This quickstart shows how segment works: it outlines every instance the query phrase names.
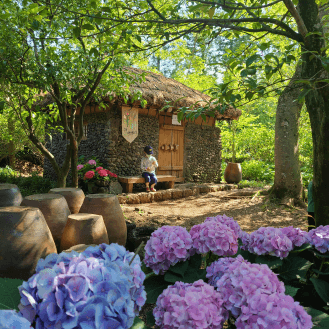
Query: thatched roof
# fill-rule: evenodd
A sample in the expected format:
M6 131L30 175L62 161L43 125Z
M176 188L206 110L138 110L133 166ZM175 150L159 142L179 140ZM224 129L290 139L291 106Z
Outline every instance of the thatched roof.
M171 78L167 78L161 74L130 67L125 67L124 70L137 74L146 73L145 80L144 82L131 84L130 89L132 92L139 91L142 93L143 97L147 102L147 106L155 107L161 109L169 102L173 105L173 109L176 110L182 107L189 107L197 103L197 106L205 106L211 97L187 86ZM222 114L216 112L216 119L238 119L242 112L242 111L231 106Z
M151 107L161 110L169 101L174 111L182 107L190 107L197 103L197 107L207 105L211 97L187 86L171 78L167 78L161 74L130 67L124 67L123 69L129 74L130 71L134 76L145 73L145 81L139 83L135 83L130 86L130 91L133 93L139 90L142 94L142 96L147 102L147 107ZM227 120L238 119L242 113L241 111L230 106L222 114L216 111L216 119L221 120ZM49 93L42 96L42 100L37 103L42 108L54 102L54 101ZM119 97L109 92L104 91L104 98L111 96L111 102L118 101L122 101ZM141 102L134 102L134 104L127 102L131 105L137 105Z

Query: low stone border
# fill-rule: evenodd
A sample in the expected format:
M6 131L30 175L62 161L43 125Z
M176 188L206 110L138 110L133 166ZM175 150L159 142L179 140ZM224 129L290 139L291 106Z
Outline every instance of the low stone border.
M120 204L132 204L149 203L167 200L172 199L178 199L196 195L219 191L230 190L239 188L234 184L199 184L187 183L185 184L181 184L172 189L162 190L155 192L128 193L124 193L117 196Z

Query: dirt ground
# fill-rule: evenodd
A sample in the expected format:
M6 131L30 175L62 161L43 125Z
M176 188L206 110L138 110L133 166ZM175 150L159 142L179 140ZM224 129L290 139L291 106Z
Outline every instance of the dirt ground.
M182 199L134 205L130 204L122 205L122 209L127 219L133 222L138 226L151 226L160 227L164 225L179 225L185 227L189 230L192 226L203 222L208 217L224 214L235 219L243 230L249 233L263 226L270 226L277 227L292 226L307 230L306 209L266 202L265 196L259 196L253 199L252 196L229 197L235 191L218 191ZM243 189L243 191L248 191L255 192L259 189Z

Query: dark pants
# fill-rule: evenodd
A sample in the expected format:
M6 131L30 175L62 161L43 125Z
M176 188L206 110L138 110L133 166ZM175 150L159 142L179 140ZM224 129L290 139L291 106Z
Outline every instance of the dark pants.
M315 226L314 212L308 212L308 225L312 225ZM309 227L308 230L309 231L315 228L316 227Z
M156 174L152 174L147 172L143 172L142 175L142 176L145 180L145 182L147 182L151 184L152 185L157 183L157 179L155 175Z

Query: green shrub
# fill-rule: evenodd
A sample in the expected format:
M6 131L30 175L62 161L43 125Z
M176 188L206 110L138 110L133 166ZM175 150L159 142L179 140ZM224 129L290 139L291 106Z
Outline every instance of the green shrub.
M245 180L254 181L258 181L265 182L269 183L274 181L274 173L275 173L273 164L269 164L263 161L249 160L250 161L245 161L241 164L242 170L242 176Z
M16 173L10 168L0 168L0 183L4 183L15 184L17 185L23 197L34 194L39 194L46 193L57 185L56 182L49 179L38 176L36 173L32 173L32 176L28 177L23 177Z
M264 182L254 181L242 180L242 181L238 183L238 188L241 189L249 187L254 187L263 188L266 184Z

